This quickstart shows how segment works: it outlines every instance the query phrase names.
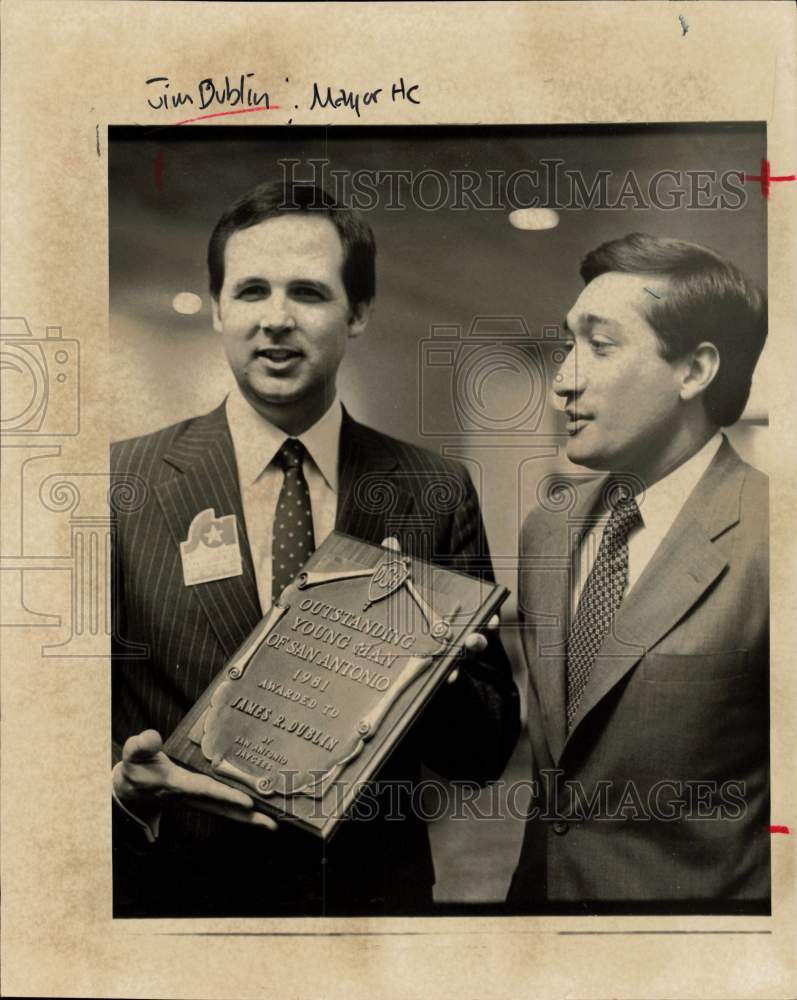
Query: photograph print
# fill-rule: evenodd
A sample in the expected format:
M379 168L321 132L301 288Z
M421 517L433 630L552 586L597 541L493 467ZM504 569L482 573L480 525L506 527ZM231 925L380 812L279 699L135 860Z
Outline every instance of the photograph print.
M658 914L766 914L770 913L768 453L766 199L759 179L767 137L763 123L599 126L109 127L110 352L120 373L111 413L111 473L125 500L113 507L112 809L115 918ZM481 615L442 616L455 585L483 596ZM310 752L329 797L290 779ZM322 572L372 580L365 602L352 582L312 590ZM329 837L295 820L337 802ZM211 747L220 717L236 750L234 767ZM260 672L242 697L231 683L249 663ZM430 634L440 640L425 660L412 651ZM414 619L390 618L399 595Z

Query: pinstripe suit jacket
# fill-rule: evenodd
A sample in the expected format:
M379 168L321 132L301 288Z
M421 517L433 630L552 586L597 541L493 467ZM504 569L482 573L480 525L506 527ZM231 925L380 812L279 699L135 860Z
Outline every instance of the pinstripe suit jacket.
M530 679L529 730L540 797L526 827L524 844L509 896L514 911L600 912L607 909L662 912L762 912L769 899L768 698L769 650L768 549L768 484L765 476L742 461L726 439L632 590L628 593L598 653L572 728L565 727L566 643L572 559L580 530L605 509L604 480L587 483L572 510L539 509L529 514L522 537L519 606Z
M112 474L117 488L144 498L117 515L114 568L113 734L116 751L128 736L151 726L167 736L262 616L246 534L233 448L223 404L209 414L112 446ZM287 827L272 835L190 810L165 813L157 846L145 848L141 834L127 835L122 817L115 818L115 902L117 914L421 912L430 905L434 876L425 824L410 813L400 822L385 820L382 809L372 822L347 822L332 841L326 859L316 839ZM387 534L398 535L403 547L458 570L492 579L492 569L475 492L464 467L363 426L344 414L341 435L337 529L378 545ZM504 650L496 638L482 657L470 659L457 684L444 687L386 765L379 779L409 787L418 780L421 761L448 778L483 782L500 777L519 730L518 698ZM183 583L179 546L196 514L209 507L238 519L244 572L238 577L187 587ZM247 878L229 877L227 857L258 859L257 864L244 862Z

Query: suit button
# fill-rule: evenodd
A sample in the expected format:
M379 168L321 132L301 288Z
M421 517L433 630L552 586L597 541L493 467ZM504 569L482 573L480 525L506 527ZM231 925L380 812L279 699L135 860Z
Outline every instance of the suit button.
M553 831L558 835L563 835L567 833L569 829L569 824L565 821L557 821L553 823Z

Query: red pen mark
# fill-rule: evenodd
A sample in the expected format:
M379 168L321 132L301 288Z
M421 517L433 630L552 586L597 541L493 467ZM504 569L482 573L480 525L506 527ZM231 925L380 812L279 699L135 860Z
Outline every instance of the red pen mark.
M769 199L770 195L772 182L780 182L793 181L797 180L797 174L776 176L771 174L771 168L769 159L762 159L761 164L761 175L744 175L745 182L752 181L760 182L761 190L762 194L765 199Z
M174 123L177 125L182 125L204 120L225 116L236 115L253 112L275 110L277 110L281 107L277 105L271 105L270 107L262 106L257 106L249 108L213 113L184 120Z
M165 155L163 150L160 150L156 156L154 166L154 181L156 189L161 193L163 189L163 182L164 160Z
M785 825L771 825L769 829L771 834L790 834L790 828Z

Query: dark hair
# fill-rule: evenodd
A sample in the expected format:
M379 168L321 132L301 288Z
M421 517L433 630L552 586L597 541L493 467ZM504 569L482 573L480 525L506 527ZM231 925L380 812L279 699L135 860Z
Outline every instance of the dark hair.
M285 182L264 182L245 194L228 207L215 226L208 245L208 265L211 296L218 301L224 279L224 257L227 241L234 232L248 228L275 216L292 212L315 212L330 219L338 231L344 250L342 278L351 309L372 301L375 293L375 263L376 249L372 229L354 211L336 201L322 188L308 184Z
M667 295L657 302L652 297L646 316L659 338L661 355L669 361L683 356L703 341L712 342L720 355L719 371L704 393L704 404L708 417L719 426L732 425L741 415L748 400L753 372L767 335L767 304L765 295L735 266L715 251L695 243L634 232L622 238L605 243L588 254L582 261L580 273L586 285L604 272L656 275L667 278L671 284Z

